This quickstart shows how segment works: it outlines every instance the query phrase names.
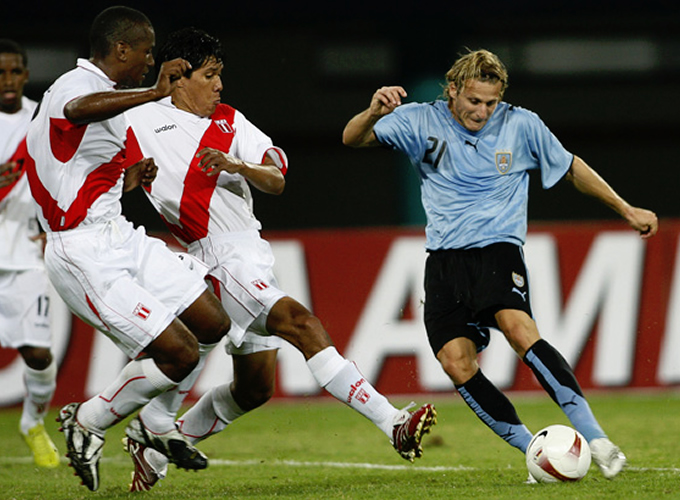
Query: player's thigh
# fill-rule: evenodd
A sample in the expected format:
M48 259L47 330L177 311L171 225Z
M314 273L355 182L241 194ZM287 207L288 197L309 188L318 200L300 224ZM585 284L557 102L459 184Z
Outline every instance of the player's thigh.
M469 281L465 270L470 254L459 251L432 252L427 261L425 275L425 295L424 320L429 342L435 357L445 345L454 339L465 338L473 341L478 352L487 347L490 339L488 328L479 323L470 304Z
M222 305L213 292L206 289L196 300L179 315L179 318L196 337L200 343L207 344L213 344L218 342L226 335L230 328L230 320Z
M267 267L252 261L252 258L241 254L243 260L236 259L232 256L222 258L220 265L211 270L209 278L212 288L229 316L231 323L231 328L228 334L231 342L239 346L247 332L254 332L260 335L267 336L272 334L267 328L267 319L272 309L287 294L280 290L271 270Z
M71 310L85 321L105 333L130 357L135 357L173 322L178 315L198 298L207 289L202 273L190 270L182 262L162 241L146 236L142 228L135 228L128 222L121 218L79 230L49 234L45 252L46 269L52 283Z

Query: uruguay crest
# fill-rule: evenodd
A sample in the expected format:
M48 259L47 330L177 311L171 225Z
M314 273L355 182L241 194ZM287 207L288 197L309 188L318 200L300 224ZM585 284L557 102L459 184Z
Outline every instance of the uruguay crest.
M512 163L512 153L507 151L503 152L504 151L498 151L495 155L495 161L497 170L502 174L506 174L510 170Z
M525 282L524 277L518 273L512 272L512 279L515 285L520 288L524 286Z

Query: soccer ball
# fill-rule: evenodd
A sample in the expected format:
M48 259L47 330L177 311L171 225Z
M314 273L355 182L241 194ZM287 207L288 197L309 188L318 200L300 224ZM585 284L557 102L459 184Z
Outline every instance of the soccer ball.
M563 481L577 481L583 478L587 473L591 463L591 452L588 444L583 436L575 430L567 426L561 425L551 425L536 433L530 442L526 452L526 462L529 473L536 481L545 483Z

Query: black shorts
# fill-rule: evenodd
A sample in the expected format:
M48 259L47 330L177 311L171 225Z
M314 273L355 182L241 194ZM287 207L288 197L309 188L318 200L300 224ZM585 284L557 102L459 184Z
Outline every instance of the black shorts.
M430 251L427 259L425 273L425 297L424 320L430 344L435 356L446 343L455 338L466 337L476 343L478 352L487 347L489 340L489 327L497 328L495 313L503 309L519 309L532 316L526 268L521 247L510 243L497 243L486 247L462 250L457 249Z

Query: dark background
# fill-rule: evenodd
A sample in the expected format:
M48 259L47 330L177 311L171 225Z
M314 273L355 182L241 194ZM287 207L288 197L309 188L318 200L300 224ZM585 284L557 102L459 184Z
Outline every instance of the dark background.
M383 85L403 84L414 100L434 100L440 92L438 82L464 48L486 48L500 54L511 74L505 101L536 111L569 150L584 158L632 204L653 209L662 217L680 216L680 201L677 196L678 116L680 109L680 1L635 2L573 1L528 2L491 0L475 2L304 2L255 0L242 2L142 2L126 3L145 12L155 25L158 46L170 31L190 25L205 29L222 40L226 55L222 99L240 110L289 154L290 166L285 193L278 197L255 193L256 213L266 229L279 229L420 224L422 217L417 198L416 177L400 154L382 149L354 150L341 145L341 131L352 116L367 107L374 90ZM0 36L13 38L33 49L69 47L82 57L88 57L87 31L96 13L115 2L68 2L29 2L1 6ZM586 51L591 41L644 40L656 47L657 63L640 71L597 71L551 74L532 71L522 59L522 50L533 42L558 39L577 40ZM563 184L544 192L536 175L532 182L530 220L609 219L616 215ZM124 205L127 216L151 229L163 228L141 193L125 196ZM49 83L33 78L25 93L37 101ZM73 61L51 78L73 66Z

